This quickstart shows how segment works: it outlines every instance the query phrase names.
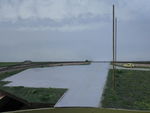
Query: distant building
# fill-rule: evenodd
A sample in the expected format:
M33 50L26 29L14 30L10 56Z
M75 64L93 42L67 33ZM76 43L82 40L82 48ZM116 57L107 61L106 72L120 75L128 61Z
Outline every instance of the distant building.
M31 64L33 62L30 60L26 60L22 63L27 64Z

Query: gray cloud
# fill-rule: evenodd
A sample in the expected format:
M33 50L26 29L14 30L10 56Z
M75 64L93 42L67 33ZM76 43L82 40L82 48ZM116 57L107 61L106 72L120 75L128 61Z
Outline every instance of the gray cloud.
M4 30L4 28L10 28L22 30L28 30L26 29L33 30L44 30L48 29L49 30L56 30L65 31L70 30L68 31L81 30L88 29L97 28L98 24L100 27L104 22L108 22L109 19L110 21L111 8L112 0L106 0L108 1L100 0L0 0L0 24Z
M108 7L109 2L105 2L101 0L60 0L0 0L0 20L3 21L15 21L19 19L50 19L56 21L60 21L64 19L71 18L76 18L83 17L86 15L88 15L90 17L94 17L100 15L100 16L107 15L109 12L107 7Z
M86 59L93 60L111 60L112 58L112 4L113 0L0 0L0 35L1 33L0 49L1 53L0 58L1 61L21 61L26 59L37 60L82 60ZM149 14L150 10L149 3L150 5L150 0L115 0L116 5L118 20L118 60L150 60L150 54L149 50L150 46L149 41L150 43L150 31L149 33L150 25L150 16Z

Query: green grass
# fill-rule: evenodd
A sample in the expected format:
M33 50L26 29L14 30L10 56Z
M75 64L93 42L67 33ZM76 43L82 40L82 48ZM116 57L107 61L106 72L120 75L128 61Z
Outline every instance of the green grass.
M16 70L18 71L14 71L2 73L0 75L0 80L2 80L13 75L23 71L24 70Z
M9 72L1 73L0 76L0 88L4 86L6 84L10 83L10 81L1 81L4 79L18 73L24 70L16 70L18 71Z
M10 66L15 65L21 63L19 62L0 62L0 67Z
M102 106L105 108L118 108L129 109L146 110L150 110L150 71L144 71L126 70L117 70L116 73L116 86L114 90L113 91L112 80L112 70L110 70L105 90L103 94L104 98L102 101Z
M7 87L3 85L5 85L11 82L12 81L1 81L4 79L20 72L24 70L19 70L17 71L9 72L1 73L0 76L0 89L2 90L10 93L27 101L31 103L46 103L55 104L58 100L65 92L67 89L51 88L32 88L19 86L17 87Z
M32 88L19 86L17 87L2 87L1 89L12 94L25 100L31 103L46 103L55 104L58 100L64 93L66 90L66 89L46 88Z

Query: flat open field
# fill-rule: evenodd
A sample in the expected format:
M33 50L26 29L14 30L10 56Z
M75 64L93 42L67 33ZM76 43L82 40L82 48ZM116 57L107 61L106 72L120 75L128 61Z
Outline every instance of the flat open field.
M112 84L112 69L111 71L110 69L109 74L106 87L104 92L103 94L104 98L102 102L103 107L108 108L116 108L127 109L131 109L136 110L134 109L141 110L150 110L150 71L146 71L130 70L118 70L117 69L115 78L116 84L116 86L114 90Z
M19 64L21 62L0 62L0 67L10 66Z

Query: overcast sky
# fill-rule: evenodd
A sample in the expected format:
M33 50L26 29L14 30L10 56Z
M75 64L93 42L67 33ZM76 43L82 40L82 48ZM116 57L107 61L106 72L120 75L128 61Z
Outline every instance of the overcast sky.
M116 14L118 18L118 60L150 60L150 36L150 31L149 33L150 25L150 16L149 14L150 10L149 3L150 5L150 0L0 0L0 61L19 61L28 60L41 61L45 61L76 60L83 60L87 59L92 60L112 60L112 4L114 3L116 6Z

